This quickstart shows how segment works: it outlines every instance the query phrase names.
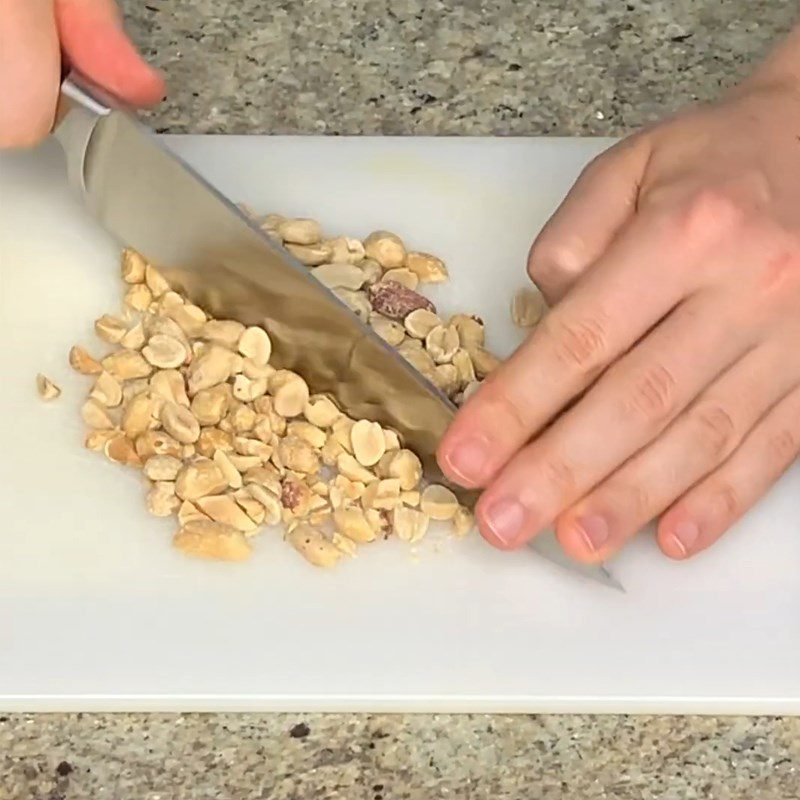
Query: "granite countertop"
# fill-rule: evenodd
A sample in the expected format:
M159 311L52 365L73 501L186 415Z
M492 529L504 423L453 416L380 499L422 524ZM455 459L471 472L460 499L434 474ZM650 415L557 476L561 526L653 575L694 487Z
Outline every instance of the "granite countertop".
M640 126L688 102L713 98L745 71L791 23L796 7L787 0L592 0L392 0L188 0L124 0L130 29L151 60L165 70L171 90L168 99L150 118L159 130L178 132L468 135L615 134Z
M170 98L148 116L153 127L170 132L383 134L618 134L648 122L690 101L710 99L736 79L792 21L796 4L777 0L608 0L589 2L554 0L318 0L126 0L122 3L133 37L169 77ZM391 800L402 798L641 800L796 800L800 795L800 719L594 716L172 715L0 715L0 800L104 798L163 800L333 798Z

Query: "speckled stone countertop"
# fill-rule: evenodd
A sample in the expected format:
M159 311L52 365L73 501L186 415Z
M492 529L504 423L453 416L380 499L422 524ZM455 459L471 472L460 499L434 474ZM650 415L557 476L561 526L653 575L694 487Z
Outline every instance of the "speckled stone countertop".
M124 0L129 29L151 59L165 70L170 84L170 98L148 117L156 129L174 132L392 134L618 134L655 119L689 101L709 99L735 80L791 23L797 4L770 0L338 0ZM458 716L121 715L0 715L0 800L210 800L214 798L390 800L431 798L550 800L797 800L800 796L800 720L755 718Z
M152 116L152 124L165 131L230 133L445 134L469 135L614 134L636 127L696 99L709 99L737 79L791 23L797 4L785 0L319 0L125 0L131 31L150 58L166 72L171 89L169 99Z

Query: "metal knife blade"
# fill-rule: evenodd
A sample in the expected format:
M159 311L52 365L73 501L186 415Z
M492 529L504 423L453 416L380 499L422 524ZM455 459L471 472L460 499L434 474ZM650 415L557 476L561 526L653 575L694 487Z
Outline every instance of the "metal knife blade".
M419 455L428 473L442 479L435 457L436 446L456 411L446 396L426 380L285 250L274 243L229 200L166 148L124 110L112 108L109 99L68 79L62 87L62 100L55 132L67 154L69 178L83 193L86 204L102 225L122 242L138 250L163 273L169 282L212 315L267 327L273 342L275 364L302 374L317 392L330 392L353 417L372 419L399 431L407 445ZM545 558L610 586L608 575L602 568L585 568L569 560L555 543L540 539L531 546Z

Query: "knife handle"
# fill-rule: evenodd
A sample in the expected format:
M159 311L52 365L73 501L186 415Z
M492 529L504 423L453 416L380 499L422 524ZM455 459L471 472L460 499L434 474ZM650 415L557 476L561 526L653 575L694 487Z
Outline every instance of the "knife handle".
M54 121L53 133L63 147L67 160L67 171L70 184L85 192L85 179L84 168L86 155L92 135L98 122L114 108L119 106L109 94L83 76L73 72L62 82Z

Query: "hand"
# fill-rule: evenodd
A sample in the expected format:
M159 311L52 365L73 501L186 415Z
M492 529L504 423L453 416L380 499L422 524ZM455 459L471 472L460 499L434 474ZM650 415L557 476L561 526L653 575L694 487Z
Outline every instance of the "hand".
M2 102L0 113L0 147L24 147L34 145L48 134L52 127L60 86L63 61L132 106L139 107L157 103L164 96L164 82L159 73L144 62L122 29L120 16L113 0L0 0L0 95Z
M769 489L800 452L800 88L794 78L769 76L746 85L718 106L696 109L624 141L591 163L532 247L528 271L555 306L527 340L488 380L461 410L438 451L441 467L454 481L468 487L486 487L477 506L478 527L489 541L502 548L515 548L554 523L563 549L580 561L598 561L609 557L648 522L659 516L658 543L667 556L685 559L709 546Z

